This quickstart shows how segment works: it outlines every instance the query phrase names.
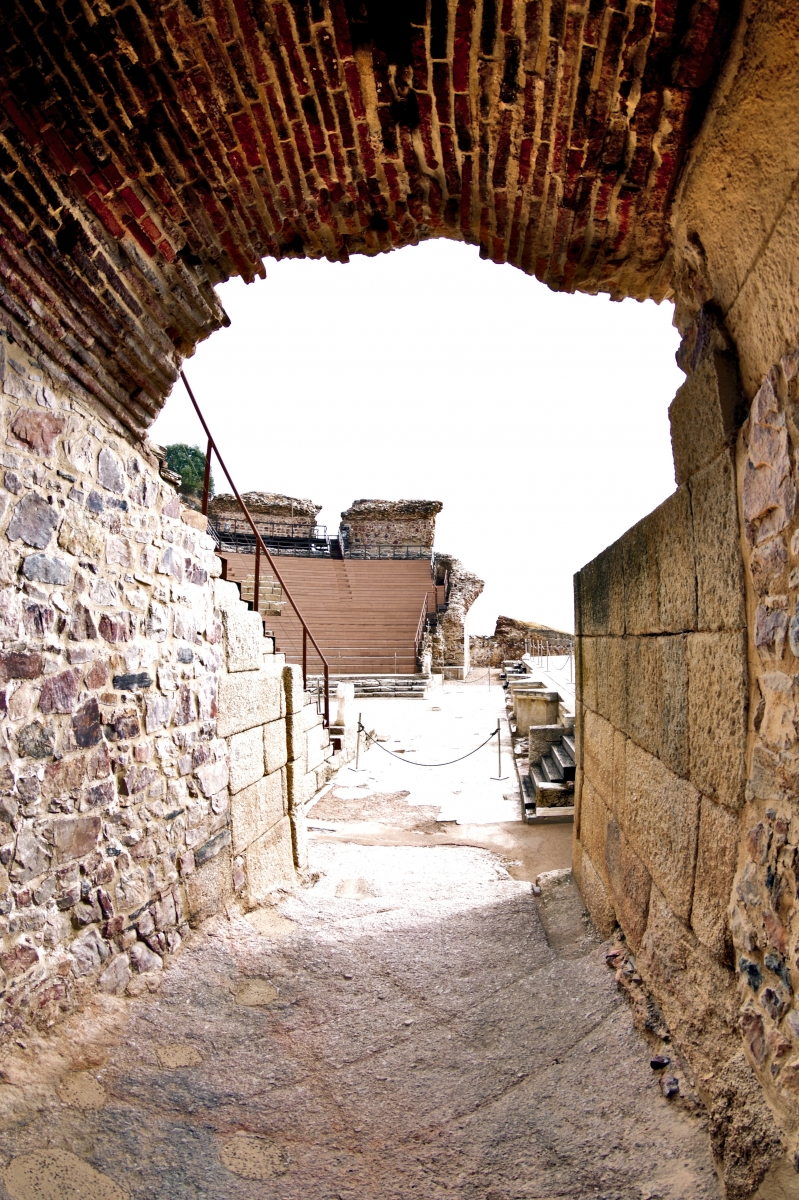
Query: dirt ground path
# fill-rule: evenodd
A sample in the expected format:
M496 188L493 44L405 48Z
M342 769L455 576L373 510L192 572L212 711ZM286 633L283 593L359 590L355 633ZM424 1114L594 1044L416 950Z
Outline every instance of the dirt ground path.
M313 881L273 908L215 918L194 935L153 992L134 999L104 998L49 1038L30 1038L5 1060L0 1088L0 1196L5 1200L387 1200L457 1198L500 1200L601 1197L605 1200L692 1200L719 1196L702 1121L662 1097L641 1041L570 881L538 900L527 883L513 878L494 851L471 845L357 845L342 832L312 839ZM400 843L411 835L407 828L394 831Z

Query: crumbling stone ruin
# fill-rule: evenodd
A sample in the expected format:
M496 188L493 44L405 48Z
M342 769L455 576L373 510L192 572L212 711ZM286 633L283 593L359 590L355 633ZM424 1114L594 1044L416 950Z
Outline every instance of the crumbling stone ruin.
M597 924L607 932L618 921L641 977L695 1074L728 1198L749 1197L797 1154L796 766L796 388L799 342L794 261L797 224L797 4L688 2L414 0L386 20L346 0L187 0L34 6L13 0L5 7L0 110L0 322L3 338L2 770L4 1031L52 1020L96 982L147 981L192 915L222 904L227 888L262 891L286 869L293 775L303 793L313 772L301 725L316 719L294 679L252 644L241 660L225 619L233 595L216 589L208 536L186 516L146 437L188 354L227 320L213 286L232 275L264 275L264 256L348 259L444 236L478 246L483 258L515 264L555 289L674 301L686 380L671 409L677 492L576 579L578 672L575 870ZM285 725L286 793L278 816L276 784L263 785L249 832L237 835L235 788L233 739L261 779L282 772L252 729ZM257 694L255 726L233 730L234 693L246 684ZM274 866L252 851L274 829ZM301 826L295 821L294 863L301 862Z
M500 615L496 620L494 634L486 636L474 636L470 637L471 659L473 665L492 665L499 666L506 660L521 659L525 654L544 655L573 654L574 638L572 634L532 622L526 622Z

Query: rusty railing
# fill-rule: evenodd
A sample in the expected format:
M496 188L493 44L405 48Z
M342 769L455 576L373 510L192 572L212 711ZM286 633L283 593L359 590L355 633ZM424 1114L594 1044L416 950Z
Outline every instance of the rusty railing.
M212 455L216 455L219 464L255 538L255 570L253 610L259 612L261 555L265 554L272 572L282 587L285 599L289 602L303 629L303 685L307 686L307 644L310 640L323 666L324 678L324 719L326 728L330 723L329 669L328 663L289 591L250 513L242 499L221 456L186 377L185 372L181 370L181 378L207 438L207 446L202 497L202 514L208 516L208 506Z

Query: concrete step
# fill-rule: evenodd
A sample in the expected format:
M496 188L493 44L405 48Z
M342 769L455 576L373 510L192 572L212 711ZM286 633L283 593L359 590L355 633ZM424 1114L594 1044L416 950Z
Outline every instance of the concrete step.
M573 735L566 734L561 740L571 757L573 762L576 763L576 753L575 740Z

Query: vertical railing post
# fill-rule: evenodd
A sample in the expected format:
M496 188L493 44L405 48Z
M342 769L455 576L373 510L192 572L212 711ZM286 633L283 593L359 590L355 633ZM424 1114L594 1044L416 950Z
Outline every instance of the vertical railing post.
M254 598L253 605L255 612L259 613L260 589L260 575L261 551L260 538L256 536L255 549L255 570L254 593Z
M201 513L207 517L208 511L212 450L213 452L213 444L210 436L208 439L204 472Z
M324 701L325 715L325 725L329 730L330 724L330 706L329 683L329 667L326 659L324 662L324 679L325 697Z
M307 685L307 629L303 624L303 682L305 688Z

